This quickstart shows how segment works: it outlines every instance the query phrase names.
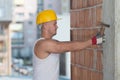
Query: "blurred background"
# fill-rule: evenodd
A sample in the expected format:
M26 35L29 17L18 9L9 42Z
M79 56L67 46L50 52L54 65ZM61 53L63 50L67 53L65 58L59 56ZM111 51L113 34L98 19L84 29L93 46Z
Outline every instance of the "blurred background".
M36 40L42 36L40 36L41 32L41 31L39 27L38 28L35 22L36 22L36 16L39 11L46 9L51 9L55 10L59 18L63 18L60 20L58 20L58 31L56 36L54 36L54 38L60 41L69 41L70 39L70 1L68 0L0 0L0 80L32 80L33 69L32 64L33 47ZM62 54L60 58L60 80L70 80L70 55L68 51L66 54Z

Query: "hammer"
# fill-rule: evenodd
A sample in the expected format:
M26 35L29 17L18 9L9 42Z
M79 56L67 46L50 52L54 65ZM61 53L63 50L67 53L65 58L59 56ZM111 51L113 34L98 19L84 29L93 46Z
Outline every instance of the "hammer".
M106 24L102 22L101 21L99 25L101 26L100 32L101 36L104 36L105 27L109 28L111 26L108 24Z

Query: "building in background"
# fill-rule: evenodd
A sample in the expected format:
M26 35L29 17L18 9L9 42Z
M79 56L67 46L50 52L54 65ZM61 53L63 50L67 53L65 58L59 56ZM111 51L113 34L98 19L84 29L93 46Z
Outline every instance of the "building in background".
M9 25L12 19L11 15L12 17L12 0L0 0L0 75L11 75L11 45L10 34Z
M45 1L41 0L37 0L37 13L38 13L44 9L43 6L44 5L43 2ZM36 28L37 34L37 38L40 38L41 32L40 28L37 26L37 30Z
M63 14L66 13L70 13L70 0L61 0L61 11Z
M41 0L37 0L37 12L42 11L44 9L43 6L44 5L43 2L45 1Z
M27 65L29 64L30 66L32 63L32 48L35 41L37 37L37 32L35 21L36 21L35 18L36 18L37 2L36 0L13 0L13 8L12 19L12 23L10 25L11 34L12 44L12 51L13 63L15 58L24 60L24 64Z
M62 9L61 4L61 0L43 0L43 8L46 9L51 9L55 10L57 14L61 14L62 12L61 13Z
M70 0L50 0L52 1L48 0L37 0L37 12L42 11L40 10L51 9L55 10L55 11L57 14L68 13L70 12Z
M13 4L12 23L10 25L11 34L12 44L12 49L13 65L14 63L14 59L18 59L17 60L21 59L23 60L23 64L26 65L31 65L32 63L32 55L33 51L32 50L35 40L41 37L40 35L41 31L39 27L36 27L36 14L40 11L46 9L51 9L55 10L58 15L59 16L63 14L61 13L66 13L68 12L69 14L69 5L68 7L69 3L68 4L69 0L65 0L65 2L61 0L51 0L53 1L45 0L36 0L32 1L26 0L13 0ZM65 74L66 76L66 71ZM61 69L63 69L62 67ZM68 6L65 6L66 5Z

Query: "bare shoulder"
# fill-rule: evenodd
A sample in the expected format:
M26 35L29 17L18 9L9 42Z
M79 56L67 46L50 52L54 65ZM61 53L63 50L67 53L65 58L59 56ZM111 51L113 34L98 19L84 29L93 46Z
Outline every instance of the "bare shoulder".
M47 50L50 49L50 47L53 47L51 46L55 44L59 41L51 39L44 39L42 40L38 40L35 45L34 48L34 52L36 55L37 56L40 58L44 58L48 56L48 55L51 53Z
M58 43L59 41L52 39L45 39L43 40L38 40L35 45L36 46L43 47L54 44Z

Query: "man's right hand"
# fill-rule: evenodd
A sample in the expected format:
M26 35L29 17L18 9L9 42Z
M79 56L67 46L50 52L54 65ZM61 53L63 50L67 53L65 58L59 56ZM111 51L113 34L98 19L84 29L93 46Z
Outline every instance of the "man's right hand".
M96 33L98 34L92 38L92 45L101 44L104 42L105 42L104 34L103 37L100 33Z

